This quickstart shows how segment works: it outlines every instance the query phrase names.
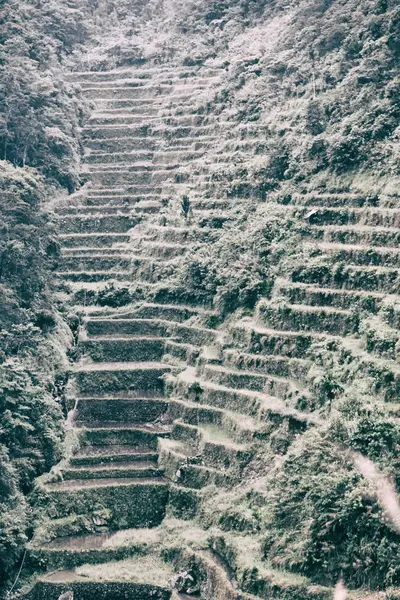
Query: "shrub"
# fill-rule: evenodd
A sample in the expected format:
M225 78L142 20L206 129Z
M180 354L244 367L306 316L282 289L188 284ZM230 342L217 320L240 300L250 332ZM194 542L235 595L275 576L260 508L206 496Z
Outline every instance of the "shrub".
M1 30L0 41L0 73L2 84L0 91L0 157L16 165L37 167L44 174L72 191L79 183L78 170L80 154L80 139L79 130L84 112L84 104L73 87L66 82L59 63L62 55L71 51L73 46L85 38L86 32L83 12L55 0L39 5L28 0L8 0L2 10L0 21Z
M0 563L1 567L0 576L0 585L4 582L7 575L12 569L21 556L23 545L27 540L26 531L28 520L28 507L23 495L19 492L15 482L16 477L5 446L0 445Z
M0 513L0 587L6 582L20 556L29 524L29 508L25 495L29 493L34 478L50 468L59 457L62 428L62 411L52 392L51 379L56 370L56 353L53 348L46 347L46 335L55 328L57 320L52 292L51 271L57 262L58 248L55 228L49 216L42 208L45 191L43 180L31 169L17 168L4 161L0 161L0 210L1 214L0 235Z
M342 576L347 586L362 586L381 587L398 584L400 580L400 535L391 528L376 500L373 488L355 469L349 453L321 432L310 431L294 444L273 480L269 494L271 505L271 514L266 526L264 553L274 565L289 568L309 576L317 583L332 585Z
M284 251L282 246L285 241L286 252L290 253L291 240L295 234L292 221L281 214L280 209L270 208L267 214L248 211L248 214L240 215L226 224L221 235L213 245L195 246L189 254L184 256L178 275L179 285L186 288L189 293L200 302L208 303L212 302L224 317L239 308L252 309L261 295L268 295L273 285L275 268Z

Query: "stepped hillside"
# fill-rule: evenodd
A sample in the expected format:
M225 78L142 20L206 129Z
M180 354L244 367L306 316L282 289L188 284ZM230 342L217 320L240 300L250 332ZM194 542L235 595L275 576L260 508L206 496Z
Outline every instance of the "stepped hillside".
M388 478L385 485L399 487L399 270L400 208L396 185L396 142L398 138L395 69L398 56L398 10L388 2L365 2L354 17L354 2L340 2L342 19L336 32L329 31L340 9L333 3L187 3L112 4L97 39L70 59L69 81L87 100L92 110L82 129L84 186L55 206L62 254L58 269L59 297L70 305L77 335L67 392L68 415L64 459L38 481L31 498L36 511L34 536L28 545L21 595L28 599L95 598L240 600L332 598L340 578L353 598L400 598L400 532L381 499L378 471ZM368 113L385 79L380 106L364 123L358 116L363 101ZM367 83L346 80L367 69L373 74ZM381 134L363 139L372 122L382 124ZM358 38L357 48L349 47L351 34ZM337 79L329 80L328 64ZM163 33L162 17L170 27Z

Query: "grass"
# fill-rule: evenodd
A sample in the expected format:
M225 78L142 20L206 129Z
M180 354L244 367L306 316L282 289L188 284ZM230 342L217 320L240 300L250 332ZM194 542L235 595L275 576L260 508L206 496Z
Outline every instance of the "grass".
M141 557L135 557L134 559L107 563L99 565L86 565L76 568L76 573L81 576L89 578L96 581L127 581L142 584L149 584L162 587L168 586L173 574L171 568L161 561L159 557L152 555Z

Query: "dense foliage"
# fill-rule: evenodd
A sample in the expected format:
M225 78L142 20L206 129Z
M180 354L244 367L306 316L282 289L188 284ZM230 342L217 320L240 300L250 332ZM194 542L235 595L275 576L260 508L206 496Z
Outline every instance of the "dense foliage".
M364 585L383 587L399 584L400 537L377 501L374 486L357 472L350 452L345 450L332 431L323 433L313 430L295 442L275 477L269 496L271 511L266 527L264 551L274 565L288 568L310 576L318 582L331 585L343 576L347 585L356 587ZM352 432L348 432L347 445L372 456L394 469L399 439L399 426L384 420L361 419ZM397 442L387 446L388 437ZM384 457L379 451L385 447Z
M62 416L61 408L53 393L55 379L63 364L63 351L54 334L57 317L51 291L51 270L57 259L58 247L54 227L49 217L41 208L45 193L43 182L33 170L13 167L9 162L0 161L0 212L2 217L0 228L0 474L0 515L0 568L4 582L18 557L29 526L29 509L23 494L29 493L34 477L50 467L58 457Z
M58 193L61 186L71 191L79 184L80 141L78 128L83 122L85 107L76 90L68 83L62 70L62 62L87 35L85 11L90 9L90 2L84 2L77 8L74 3L55 0L49 2L8 0L2 3L0 18L0 263L0 588L8 581L18 563L31 526L28 497L34 478L50 468L60 456L60 443L62 436L62 416L57 382L63 379L67 366L65 352L69 338L68 331L57 312L51 273L57 262L59 252L55 227L45 207L45 201Z
M261 122L268 127L267 164L279 157L283 167L277 178L283 181L314 181L322 183L321 172L327 177L350 175L346 181L360 178L360 170L368 173L372 166L381 170L375 174L375 180L385 186L398 169L398 155L396 151L398 140L400 116L399 99L399 84L396 78L399 58L400 19L397 3L378 0L327 2L309 0L305 2L293 3L289 10L279 11L280 3L273 4L268 10L269 18L229 43L228 54L235 52L235 60L228 75L227 88L223 96L224 103L235 110L239 121Z
M199 303L214 304L222 316L226 316L240 308L252 309L261 296L268 296L272 288L276 271L276 267L283 254L289 254L295 247L292 243L296 238L295 223L281 215L280 209L264 211L262 207L258 210L250 204L242 204L240 209L237 202L232 201L234 209L220 236L212 243L194 245L183 261L177 273L178 285L184 287L191 298Z
M83 41L87 33L83 9L86 3L77 9L72 2L60 2L56 0L44 2L8 0L4 4L0 16L0 157L16 165L37 167L48 179L52 179L72 190L78 185L78 166L80 151L80 140L78 126L83 122L84 106L75 88L68 84L60 65L61 56L71 52L75 44Z

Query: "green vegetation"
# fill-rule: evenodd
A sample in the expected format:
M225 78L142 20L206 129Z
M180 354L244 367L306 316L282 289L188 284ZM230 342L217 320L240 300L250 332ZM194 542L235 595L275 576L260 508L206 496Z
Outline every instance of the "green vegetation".
M284 254L289 255L296 237L295 223L282 215L280 209L264 211L262 207L258 209L251 203L246 204L232 201L231 215L221 234L214 244L200 243L194 245L184 259L176 276L178 287L184 287L191 299L198 303L213 304L224 317L239 308L252 309L261 296L268 296L273 286L277 265Z
M87 34L83 6L76 10L73 3L62 3L55 1L43 4L32 1L7 0L1 14L0 59L0 70L2 85L0 91L0 158L16 165L37 167L50 180L56 181L71 191L79 184L78 169L80 153L80 140L78 129L84 115L84 106L76 90L66 82L60 63L62 57L73 51L74 45L84 40Z
M274 566L282 567L305 574L322 584L334 585L339 577L344 577L347 585L354 587L366 585L374 587L385 587L399 584L400 578L399 566L400 537L387 520L377 501L374 487L356 471L351 456L337 440L337 434L312 431L293 444L280 470L276 473L269 497L271 513L265 524L264 552ZM371 419L365 419L359 423L348 441L349 445L377 457L376 442L388 452L387 437L379 437L382 432L394 437L389 423L382 422L378 424ZM391 458L393 464L397 452L396 447ZM397 438L400 426L395 425ZM380 442L373 439L378 434Z
M22 556L23 546L31 532L32 518L28 498L35 477L48 470L60 458L63 417L60 396L68 364L65 354L71 336L57 311L51 272L57 264L59 253L56 228L52 218L45 208L45 202L61 191L61 186L71 191L79 184L80 140L78 130L85 113L85 107L76 90L67 83L60 63L87 34L82 11L74 8L73 3L20 1L9 0L2 5L0 21L0 73L2 83L0 93L0 387L0 588L8 581Z
M62 410L57 400L55 382L66 368L61 343L56 340L66 335L61 334L51 290L51 269L58 257L58 246L54 227L48 215L40 209L45 194L43 182L33 170L17 168L4 161L0 163L1 214L2 218L0 240L0 390L1 504L0 566L4 583L19 556L30 525L29 507L23 494L29 493L34 477L50 468L59 456L60 449Z
M0 18L0 213L0 588L12 581L32 531L32 502L43 516L44 539L160 523L167 506L168 486L134 484L85 486L86 480L107 478L137 475L129 460L91 456L83 469L62 466L32 488L34 479L49 470L62 455L63 390L69 367L65 352L72 338L51 276L60 258L57 228L48 208L55 196L80 187L81 126L88 111L78 85L69 84L64 69L97 71L145 65L143 79L130 80L126 74L91 75L91 94L112 94L114 111L95 115L88 166L98 190L88 199L83 192L75 206L62 206L65 232L87 234L73 238L65 281L101 284L78 288L72 302L121 309L132 318L113 320L103 311L108 340L92 344L87 323L77 355L86 355L74 380L80 392L95 395L156 388L161 395L166 372L173 408L169 513L219 528L215 549L245 592L294 598L327 597L340 577L348 588L385 589L400 585L398 529L383 509L375 483L357 469L356 452L369 458L400 492L398 457L400 449L398 343L399 309L391 295L399 295L398 216L400 86L397 72L400 55L400 11L395 0L232 0L107 0L66 1L7 0ZM119 412L119 427L89 428L86 445L127 446L149 432L122 426L129 407ZM129 263L125 244L109 241L105 254L102 239L112 231L125 234L138 221L140 233L132 240L135 280L130 288L120 274ZM196 99L163 106L163 90L185 78ZM165 340L171 364L137 371L119 365L149 353L161 360ZM139 199L138 218L128 195L142 182L145 198L173 189L160 204L160 213L149 217L154 206ZM247 538L249 560L238 566L237 554L225 542L229 537ZM157 116L147 125L147 96L133 93L144 82L145 93L157 98ZM133 335L150 336L159 317L155 348L130 342ZM221 494L204 483L232 480L241 484ZM196 88L189 79L211 79L215 67L219 84ZM114 401L110 412L102 405L97 423L113 424ZM176 166L166 152L172 149L189 163ZM82 312L69 318L77 330ZM152 433L151 450L156 451L158 434ZM87 413L96 418L94 402Z

